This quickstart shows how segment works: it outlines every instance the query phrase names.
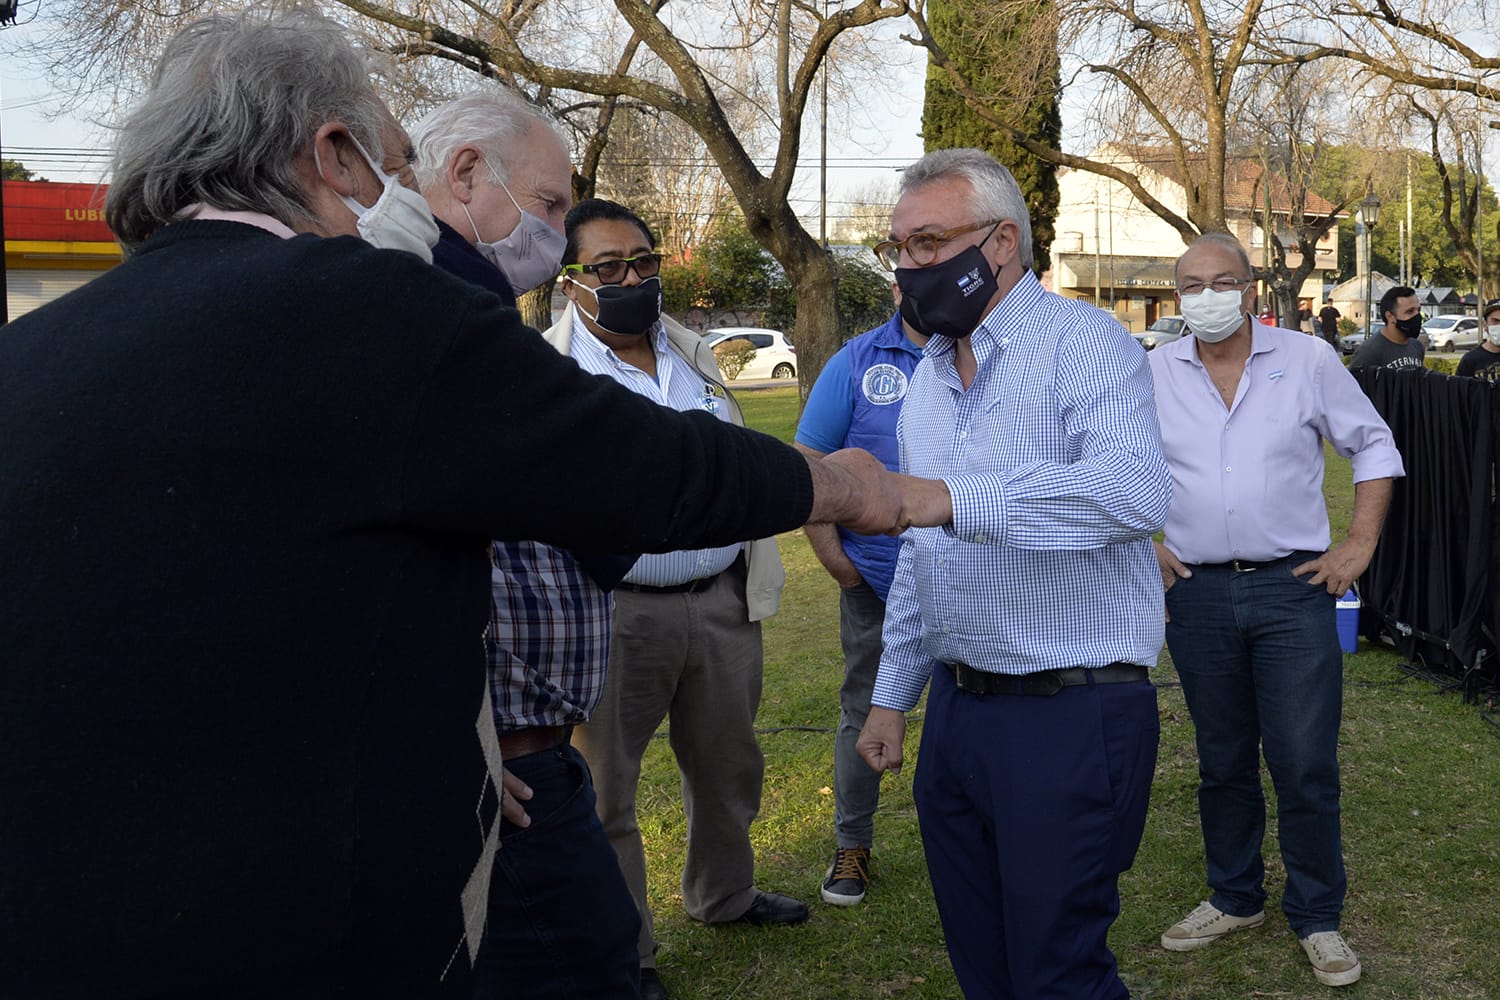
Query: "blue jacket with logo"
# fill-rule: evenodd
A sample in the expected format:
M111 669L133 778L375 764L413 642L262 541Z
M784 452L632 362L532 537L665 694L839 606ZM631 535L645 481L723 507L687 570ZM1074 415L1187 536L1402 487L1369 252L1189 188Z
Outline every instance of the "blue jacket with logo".
M825 366L809 397L797 434L798 442L827 453L847 446L868 450L892 471L898 471L897 424L909 381L921 357L921 350L907 338L898 313L883 325L852 338ZM890 588L900 539L882 535L866 536L838 528L844 551L864 578L884 601Z

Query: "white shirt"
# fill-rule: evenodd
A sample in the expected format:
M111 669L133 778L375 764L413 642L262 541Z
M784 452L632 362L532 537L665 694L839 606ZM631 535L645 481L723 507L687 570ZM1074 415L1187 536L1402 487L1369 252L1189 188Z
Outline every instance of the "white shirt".
M705 389L704 379L694 367L672 349L664 328L659 323L649 334L657 360L657 378L624 361L589 331L576 311L570 353L584 371L612 378L630 390L678 411L705 410L728 422L729 414L720 397ZM625 578L625 582L645 586L674 586L716 575L729 567L744 547L740 544L715 548L683 550L670 553L642 555Z

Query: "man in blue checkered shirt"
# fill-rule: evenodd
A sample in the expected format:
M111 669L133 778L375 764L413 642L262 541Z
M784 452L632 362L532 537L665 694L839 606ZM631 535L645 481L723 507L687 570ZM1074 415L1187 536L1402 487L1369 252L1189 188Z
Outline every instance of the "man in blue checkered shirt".
M1113 319L1096 308L1046 292L1034 277L1027 206L1009 171L978 149L932 152L905 171L888 241L875 248L901 287L903 318L931 338L910 383L898 431L902 472L944 480L953 496L951 524L905 532L888 603L882 659L859 752L876 771L900 768L906 716L931 680L914 789L927 861L951 961L967 997L1127 997L1105 937L1119 909L1118 877L1132 862L1142 834L1158 737L1156 695L1147 673L1163 643L1162 589L1150 538L1164 523L1171 494L1145 354Z

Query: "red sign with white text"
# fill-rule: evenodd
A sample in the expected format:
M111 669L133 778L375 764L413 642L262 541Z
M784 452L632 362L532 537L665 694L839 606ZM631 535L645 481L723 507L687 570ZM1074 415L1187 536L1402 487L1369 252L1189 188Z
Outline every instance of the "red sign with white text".
M100 184L5 180L3 184L3 221L4 239L10 241L114 242L114 237L104 221L103 205L108 186Z

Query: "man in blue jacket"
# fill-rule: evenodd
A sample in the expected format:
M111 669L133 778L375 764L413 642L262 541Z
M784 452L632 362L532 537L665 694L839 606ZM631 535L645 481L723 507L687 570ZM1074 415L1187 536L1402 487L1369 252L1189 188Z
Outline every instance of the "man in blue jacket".
M859 756L854 746L870 707L870 700L882 649L881 631L900 540L889 536L860 536L829 525L809 525L805 531L820 562L840 586L840 625L846 672L840 692L840 721L835 743L834 776L836 852L821 888L822 900L833 905L850 906L861 903L866 893L880 778ZM814 457L848 447L860 447L871 452L894 472L898 467L896 428L908 383L928 338L905 323L897 312L882 325L853 338L829 359L812 389L796 434L796 447Z

